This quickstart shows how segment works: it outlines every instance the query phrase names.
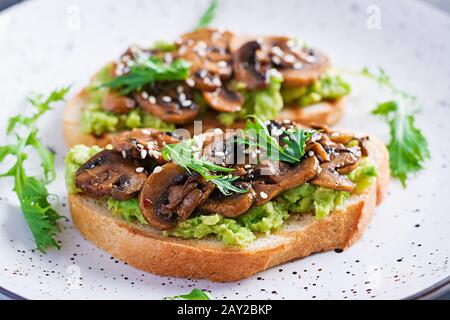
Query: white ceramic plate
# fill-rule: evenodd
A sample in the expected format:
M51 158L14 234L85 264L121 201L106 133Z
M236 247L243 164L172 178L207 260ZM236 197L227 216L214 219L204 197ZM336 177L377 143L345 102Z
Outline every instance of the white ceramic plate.
M417 95L424 108L417 121L430 141L432 160L426 164L426 169L409 181L405 191L396 180L391 183L386 201L377 209L373 220L362 241L342 253L330 252L316 255L277 267L240 282L223 284L161 277L143 273L117 261L82 238L71 223L63 183L63 157L67 150L62 139L61 108L52 112L41 121L42 140L57 151L58 180L49 188L62 199L58 209L68 220L61 223L62 231L59 238L63 249L43 255L33 249L34 244L18 206L9 181L0 180L0 286L25 298L130 299L155 299L188 292L194 287L210 290L217 299L267 299L406 298L438 283L445 284L449 277L448 260L450 249L450 164L450 127L447 122L450 117L450 18L437 10L413 1L372 0L368 1L287 1L260 0L256 1L227 0L222 2L214 25L240 32L259 34L288 34L296 36L324 50L332 57L334 65L358 70L365 66L383 66L400 87ZM90 1L86 0L50 1L26 1L0 14L0 79L1 133L8 116L25 111L25 96L31 92L48 92L57 86L73 84L72 95L87 82L89 76L104 63L115 58L131 43L148 45L157 39L172 39L181 33L191 29L206 6L207 1ZM353 92L348 104L346 117L338 126L375 133L387 139L387 127L368 113L381 97L377 87L359 79L352 79ZM380 29L373 29L379 9ZM0 145L6 141L2 133Z

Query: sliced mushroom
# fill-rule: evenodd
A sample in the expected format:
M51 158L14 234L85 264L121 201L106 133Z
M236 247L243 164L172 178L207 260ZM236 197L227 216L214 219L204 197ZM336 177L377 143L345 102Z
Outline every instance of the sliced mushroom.
M271 67L271 63L267 59L257 58L257 52L261 50L261 45L256 41L250 41L243 45L235 54L233 62L233 68L236 80L245 84L248 90L256 90L266 88L268 85L268 79L267 77L268 71Z
M95 198L111 197L118 200L126 200L135 196L140 190L146 179L146 172L137 173L135 169L141 166L136 160L128 159L124 159L119 152L111 150L104 150L95 155L77 170L75 182L77 187L86 193Z
M337 155L336 155L334 159L329 162L323 163L321 171L317 177L311 181L312 184L335 190L351 192L356 188L356 185L352 182L345 176L342 174L347 174L357 167L361 159L357 157L351 152L343 152Z
M150 225L159 230L167 230L172 228L180 221L186 220L201 203L206 200L214 189L214 184L204 181L198 176L191 176L183 169L179 166L173 163L168 163L162 166L162 170L157 173L152 173L147 179L143 187L139 197L140 207L144 217Z
M144 110L165 121L176 124L185 124L194 120L200 112L200 108L198 104L193 101L192 90L184 84L177 82L159 82L141 92L137 92L133 93L133 97Z
M219 214L226 217L233 218L241 215L245 213L250 209L253 204L255 200L255 192L251 188L247 188L248 192L244 193L234 194L230 196L225 196L218 192L214 194L214 197L212 196L197 208L198 212L202 213L213 214Z
M121 133L113 137L112 142L113 148L125 157L129 157L139 159L154 158L160 165L167 162L162 158L161 151L165 145L170 144L179 143L178 139L167 133L152 129L134 129L134 130Z
M278 183L270 184L265 182L252 184L256 194L256 206L261 205L269 201L281 193L285 191L304 184L305 183L316 176L319 172L320 168L318 159L315 157L310 157L305 159L298 164L288 170L284 169L277 178Z
M228 80L231 76L232 72L231 56L229 48L230 39L233 37L232 33L219 31L214 29L200 29L193 32L185 34L177 41L178 49L177 53L179 57L188 61L191 63L191 75L190 80L194 87L202 91L213 91L220 87L224 81Z
M229 90L224 86L223 86L212 92L207 91L203 92L203 96L209 106L216 110L220 112L235 112L240 111L244 102L243 96L237 92Z
M125 96L120 95L115 92L108 92L103 96L102 103L102 107L104 110L112 112L118 114L125 114L130 112L136 105L134 100L129 98Z

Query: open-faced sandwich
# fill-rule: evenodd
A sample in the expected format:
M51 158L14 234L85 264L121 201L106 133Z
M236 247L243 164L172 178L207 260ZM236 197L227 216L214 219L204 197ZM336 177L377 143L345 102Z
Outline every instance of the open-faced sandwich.
M177 133L166 133L152 129L137 129L113 136L112 143L104 148L79 145L72 148L66 157L66 175L70 207L74 223L85 237L114 256L140 269L162 275L228 281L238 280L287 261L332 249L344 249L359 239L386 190L390 175L388 154L384 144L375 137L330 130L325 127L300 128L290 121L262 121L256 117L248 120L245 129L224 133L221 129L211 130L187 140Z
M212 128L244 127L246 115L255 115L263 120L288 119L304 124L317 123L327 125L333 125L342 115L342 98L349 93L351 87L336 74L331 71L329 58L322 53L292 38L280 36L250 37L236 35L230 32L211 29L201 29L181 36L173 43L158 42L150 49L131 46L119 59L104 66L91 80L90 84L69 102L64 115L65 138L68 145L83 144L104 146L110 142L112 135L125 130L140 128L151 128L167 132L178 127L190 128L195 120L202 120L203 129Z

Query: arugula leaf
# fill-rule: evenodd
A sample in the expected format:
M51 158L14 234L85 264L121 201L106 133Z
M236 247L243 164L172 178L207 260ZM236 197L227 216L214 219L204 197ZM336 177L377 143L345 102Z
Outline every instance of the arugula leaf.
M189 294L181 295L170 297L166 297L163 299L170 300L211 300L211 297L209 293L200 289L196 289L195 287Z
M260 149L266 150L267 156L273 160L287 162L293 164L300 162L305 152L306 141L316 132L312 130L305 130L297 128L292 129L292 131L284 131L287 136L284 141L285 145L282 147L278 142L271 134L262 120L255 116L247 116L248 119L246 123L245 134L250 136L250 139L241 140L242 143L246 143L248 145L252 145Z
M171 81L184 80L188 78L190 69L190 64L186 61L182 59L177 59L167 65L162 59L155 57L149 57L149 59L142 63L135 63L126 74L119 76L108 82L101 85L100 87L108 87L112 89L119 90L121 94L126 95L133 91L140 90L146 85L148 85L158 81Z
M195 147L195 142L192 138L176 144L169 144L163 147L162 154L163 158L167 161L173 161L182 167L190 173L194 171L200 174L208 181L210 181L215 184L220 191L225 195L230 195L233 193L244 193L249 192L233 185L232 182L239 178L230 174L232 172L236 169L219 166L203 157L197 157L197 152L193 150ZM213 173L230 173L227 175L218 175Z
M415 125L414 115L407 112L405 101L400 102L396 101L390 101L379 104L377 108L372 111L373 114L385 117L390 127L390 133L391 139L388 148L390 155L390 165L393 176L398 177L405 188L406 186L406 181L409 173L413 173L423 169L423 162L430 158L430 154L427 141L423 134Z
M196 29L204 28L210 25L215 16L216 11L218 3L218 0L211 0L211 1L207 9L203 14L200 19L196 27Z
M42 144L38 138L38 129L36 125L37 120L46 112L52 109L52 104L63 100L70 87L66 87L52 92L49 96L45 98L41 95L29 99L29 101L35 108L37 112L28 117L21 115L10 118L7 128L7 135L14 135L17 140L15 144L0 146L0 162L4 160L8 154L16 157L16 162L8 171L0 175L0 177L14 177L14 190L19 200L22 211L36 243L37 248L42 252L46 252L47 248L53 247L58 249L61 247L54 238L58 231L58 227L56 223L61 217L51 206L48 200L49 195L45 184L55 179L56 174L54 166L54 156L52 152ZM27 146L35 149L41 160L45 178L43 181L35 177L26 175L24 164L28 153ZM23 130L27 132L20 134L18 129L20 125Z

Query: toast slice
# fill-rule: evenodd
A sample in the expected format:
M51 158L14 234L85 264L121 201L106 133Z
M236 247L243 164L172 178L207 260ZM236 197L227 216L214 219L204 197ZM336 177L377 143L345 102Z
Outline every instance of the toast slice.
M377 182L358 195L352 195L344 204L322 220L318 220L311 214L292 214L279 231L268 236L261 235L249 246L243 249L225 246L214 238L207 238L199 240L188 240L172 237L164 237L160 231L137 223L130 223L110 213L104 201L98 201L83 195L69 195L69 203L74 223L84 237L115 257L137 268L160 275L178 277L207 279L219 282L235 281L280 264L316 253L339 248L344 250L360 238L371 218L377 204L381 202L386 193L390 176L388 152L383 143L371 135L367 145L370 159L376 166L378 171Z
M66 143L69 147L79 144L84 144L88 146L97 145L103 147L110 143L114 133L105 134L101 136L97 136L90 134L83 133L81 128L82 114L83 107L87 102L88 95L84 89L69 101L65 108L63 117L64 129L64 135ZM332 102L323 102L313 105L301 108L293 106L284 108L275 119L280 120L288 119L307 126L313 124L322 124L328 126L333 125L339 121L343 115L344 107L343 98ZM205 130L212 128L220 128L225 129L225 127L219 122L215 116L208 116L203 119L202 127ZM230 128L243 128L245 125L245 121L238 121ZM185 126L188 130L193 131L193 124Z

